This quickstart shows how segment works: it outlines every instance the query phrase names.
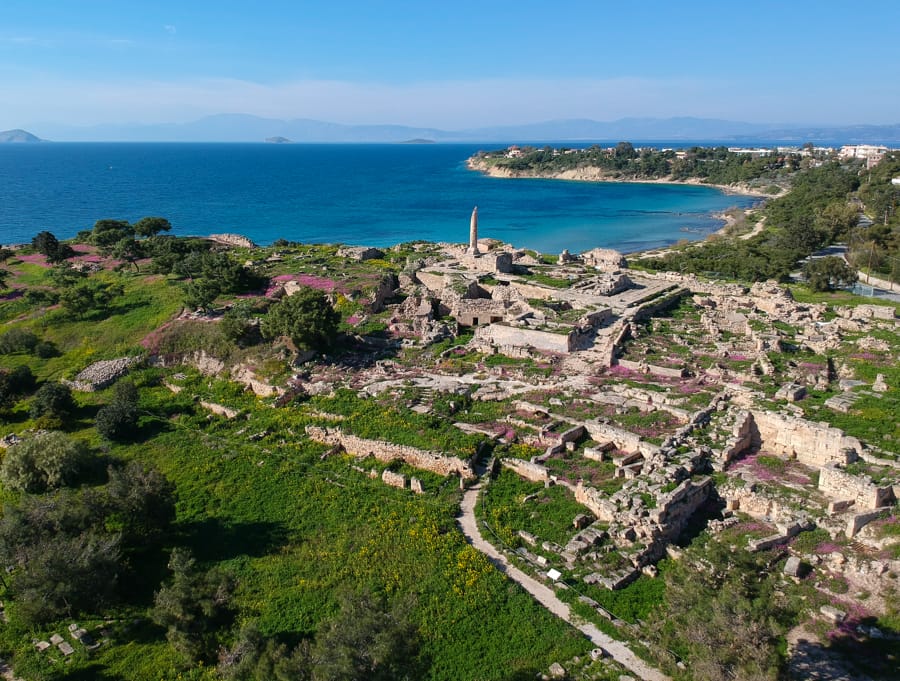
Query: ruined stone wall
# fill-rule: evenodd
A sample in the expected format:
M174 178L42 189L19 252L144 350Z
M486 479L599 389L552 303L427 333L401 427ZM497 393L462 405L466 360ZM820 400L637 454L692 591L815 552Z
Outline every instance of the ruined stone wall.
M457 457L445 456L439 453L387 442L360 438L356 436L343 433L339 428L326 428L307 426L306 433L312 440L333 445L340 445L347 452L359 458L364 458L371 455L383 462L401 460L409 465L441 475L457 474L466 479L473 479L475 476L470 464Z
M755 426L752 414L748 411L738 410L734 415L735 422L731 433L722 450L720 460L715 467L720 469L732 460L758 443L758 431Z
M713 487L711 478L706 477L695 482L690 479L684 480L672 491L662 495L656 500L656 508L650 510L649 515L650 520L665 526L669 535L676 536L680 533L686 521L708 498Z
M854 319L875 319L892 320L896 318L896 313L895 308L881 305L866 304L848 308L838 308L838 314L843 314L843 310L847 310L846 314Z
M670 309L678 304L682 298L691 294L687 289L681 289L649 302L641 306L634 315L633 319L638 322L651 318Z
M520 476L528 480L536 482L544 482L549 480L549 470L543 465L524 460L512 458L503 458L501 462L503 466L508 468Z
M478 327L475 333L475 340L487 343L500 348L509 347L524 347L551 352L568 353L573 349L572 332L566 335L529 329L508 326L501 324L489 324L491 325Z
M893 489L889 486L879 487L873 483L867 476L859 476L851 474L832 465L826 465L820 471L818 489L833 499L854 501L854 507L862 511L873 510L892 503L894 499Z
M617 449L629 452L638 451L648 456L655 454L659 451L659 447L650 443L641 440L639 435L612 425L593 422L586 422L585 427L592 439L600 443L609 441L613 442Z
M726 508L730 510L738 510L757 519L778 520L784 520L793 518L794 512L785 501L765 492L754 485L742 487L729 486L719 489L720 493L726 501Z
M511 253L505 252L489 252L477 255L463 254L459 258L460 263L470 270L493 273L495 272L504 273L511 273L513 268L513 257Z
M641 276L662 280L676 282L688 288L691 292L709 295L728 295L732 296L739 295L744 295L747 291L746 287L736 284L702 281L693 275L684 275L673 272L649 273L645 272L641 272Z
M613 366L622 344L631 334L631 326L629 322L625 320L619 320L610 327L610 333L602 337L595 338L592 350L594 356L597 360L599 366L609 367Z
M624 368L641 373L670 378L683 378L687 372L685 368L681 367L674 368L672 367L665 367L648 363L641 361L618 359L616 363Z
M647 364L647 369L649 374L662 377L673 378L681 378L685 377L687 373L685 368L681 367L676 368L670 367L665 367L652 364Z
M861 513L852 515L848 520L845 531L847 538L853 538L864 527L871 522L882 517L884 511L876 510L871 510Z
M822 423L815 423L798 418L767 411L753 411L753 418L760 437L762 447L777 454L796 458L801 463L819 468L831 463L851 464L856 458L856 454L862 450L862 445L858 439L845 435L842 431Z
M406 488L406 476L385 469L382 474L382 480L386 485L403 489Z
M576 502L583 505L595 516L600 520L604 522L611 522L616 518L617 510L616 505L606 497L604 493L592 487L585 486L580 480L575 488L574 493Z
M610 270L615 270L620 268L627 267L627 262L624 256L619 252L612 249L595 248L581 253L582 260L585 264L599 269Z

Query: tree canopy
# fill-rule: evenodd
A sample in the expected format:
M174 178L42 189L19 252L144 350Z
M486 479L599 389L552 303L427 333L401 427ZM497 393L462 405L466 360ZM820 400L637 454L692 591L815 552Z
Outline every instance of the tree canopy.
M835 256L827 256L821 258L811 259L805 264L803 272L809 286L813 291L828 291L849 286L858 280L858 276L855 270L842 258Z
M272 307L262 323L262 332L265 337L272 338L287 335L298 349L323 351L329 348L336 337L340 315L331 305L322 291L304 286L292 295L284 298Z

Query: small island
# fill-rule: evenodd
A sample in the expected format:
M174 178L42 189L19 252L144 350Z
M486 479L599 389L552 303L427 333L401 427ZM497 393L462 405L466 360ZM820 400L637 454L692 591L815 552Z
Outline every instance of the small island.
M37 143L45 141L29 132L21 129L11 129L13 130L0 131L0 143Z
M415 138L401 142L401 144L436 144L435 140L428 139L424 138Z
M291 139L281 136L275 136L271 137L265 138L265 142L271 144L289 144L293 143Z

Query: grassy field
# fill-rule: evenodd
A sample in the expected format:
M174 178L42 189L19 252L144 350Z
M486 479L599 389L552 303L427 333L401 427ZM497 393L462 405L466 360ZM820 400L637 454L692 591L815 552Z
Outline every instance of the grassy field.
M17 674L29 679L218 679L210 664L186 665L165 640L165 632L148 618L154 592L167 577L166 563L172 547L189 547L203 569L216 567L231 575L235 583L230 624L215 633L220 646L230 645L242 623L256 622L263 635L290 644L314 636L321 622L337 612L339 592L350 590L380 593L390 602L413 599L412 617L422 642L413 665L425 679L524 679L546 670L551 662L586 653L590 642L542 608L466 543L455 522L460 492L456 480L418 473L427 488L424 496L392 488L350 467L358 461L341 455L322 459L326 447L307 440L303 426L317 422L316 410L347 415L346 427L359 435L471 454L480 439L449 429L445 420L419 415L399 406L360 400L352 392L317 398L307 405L276 407L225 381L203 377L196 370L140 369L132 375L140 390L140 418L133 442L117 444L102 440L92 425L97 409L111 400L111 390L76 395L77 410L66 426L69 435L88 444L92 457L143 462L162 472L176 486L176 522L160 549L145 557L117 606L100 611L72 612L70 618L34 628L17 620L15 606L3 592L10 620L0 631L0 656L13 661ZM80 318L58 309L35 310L16 299L0 303L5 329L22 328L57 346L56 356L43 359L21 352L0 357L0 368L29 364L39 381L71 377L92 361L142 352L141 341L181 310L181 294L173 283L156 275L104 272L93 276L120 283L124 292L103 313ZM65 631L70 621L106 635L100 648L90 656L80 647L65 661L54 649L40 654L31 643ZM26 399L0 414L1 434L32 428ZM24 263L13 268L15 285L42 286L47 283L47 269ZM210 414L196 402L201 398L240 408L241 416L231 420ZM181 393L173 394L161 381L182 370ZM104 481L83 482L79 495ZM3 490L2 500L13 502L17 495Z

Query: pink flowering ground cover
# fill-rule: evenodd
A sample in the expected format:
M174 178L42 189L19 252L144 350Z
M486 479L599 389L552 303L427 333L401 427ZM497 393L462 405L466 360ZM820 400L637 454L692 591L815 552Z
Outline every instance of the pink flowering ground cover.
M637 372L617 364L613 366L606 369L606 373L614 376L625 377L630 377L638 375Z
M287 274L276 276L272 278L270 287L266 290L266 296L269 297L277 290L279 284L290 281L295 281L302 285L317 289L329 293L336 292L346 294L347 290L345 286L339 282L329 278L306 274L298 274L296 275Z
M44 267L50 267L50 265L47 261L45 256L40 254L33 254L29 255L17 255L16 259L22 262L32 264L38 265Z
M821 555L839 552L841 551L841 546L832 542L822 542L815 547L813 551L816 554Z

